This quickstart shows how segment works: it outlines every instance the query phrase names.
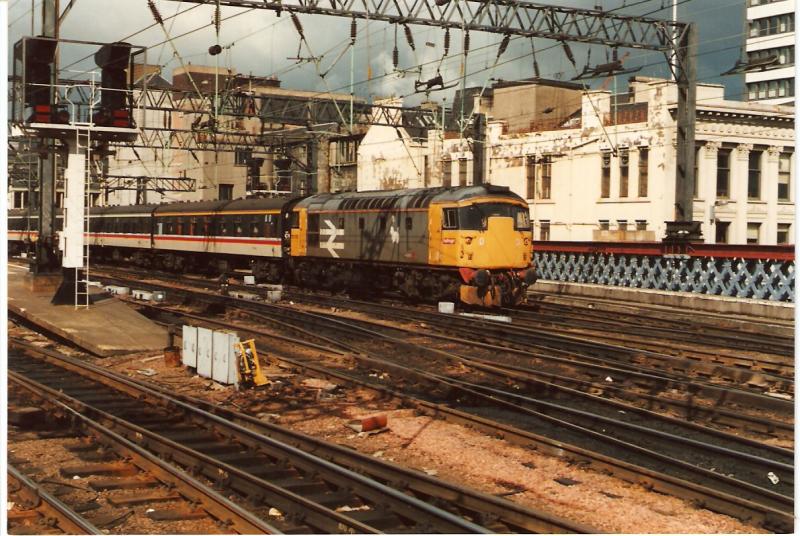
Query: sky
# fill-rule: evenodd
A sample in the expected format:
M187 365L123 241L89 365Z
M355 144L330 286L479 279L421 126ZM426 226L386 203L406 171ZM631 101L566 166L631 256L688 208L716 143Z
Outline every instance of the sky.
M173 0L156 0L156 6L164 19L182 11L177 17L166 21L167 30L183 62L232 68L241 73L280 78L283 88L350 93L351 75L357 97L401 96L408 105L418 104L425 96L414 93L414 81L431 79L438 70L447 84L462 84L462 32L451 31L450 54L443 59L444 31L438 28L412 27L415 49L409 47L402 29L380 22L359 20L354 56L349 51L350 19L317 15L299 15L306 41L302 46L298 34L287 12L280 17L268 10L223 8L219 40L224 53L212 58L207 49L218 41L212 24L214 7ZM161 64L169 81L171 70L180 64L159 25L143 31L154 20L145 0L77 0L61 29L61 38L105 42L123 40L147 48L147 62ZM742 53L744 0L678 0L678 20L696 23L699 37L698 82L725 84L727 98L741 101L744 97L743 76L719 76L733 66ZM514 38L500 59L496 60L501 35L472 32L464 82L467 87L491 84L493 79L518 80L534 76L530 39ZM670 18L672 0L566 0L540 3L585 8L616 9L615 13ZM541 77L568 81L578 74L557 42L536 38L533 43ZM670 77L663 53L620 49L619 56L630 53L625 59L625 67L642 67L637 75ZM10 0L10 44L31 33L31 4L36 3L36 18L40 17L40 0ZM92 53L88 46L65 45L62 50L62 67L68 67L74 76L94 66L90 59L74 63ZM589 58L587 45L575 44L571 47L580 71L589 59L594 64L607 62L607 53L602 47L593 47ZM440 102L451 100L455 88L430 94L428 99ZM399 72L392 67L392 52L396 41L399 54ZM628 74L617 77L617 91L623 91ZM288 58L313 56L320 58L318 63ZM40 22L34 21L34 33L40 32Z

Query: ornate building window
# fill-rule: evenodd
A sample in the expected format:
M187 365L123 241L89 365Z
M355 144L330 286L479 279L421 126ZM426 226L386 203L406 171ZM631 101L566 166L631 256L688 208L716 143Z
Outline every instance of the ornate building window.
M790 201L790 186L792 166L792 153L781 153L779 157L778 186L778 199L781 201Z
M611 161L611 156L610 152L604 152L602 155L602 163L601 186L601 198L609 198L610 196Z

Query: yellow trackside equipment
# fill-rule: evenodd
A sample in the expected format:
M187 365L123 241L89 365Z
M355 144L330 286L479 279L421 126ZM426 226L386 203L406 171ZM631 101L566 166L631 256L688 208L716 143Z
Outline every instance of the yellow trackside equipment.
M240 385L247 387L253 386L257 387L270 383L261 371L255 344L254 339L249 339L236 344L236 352L239 358L239 369Z

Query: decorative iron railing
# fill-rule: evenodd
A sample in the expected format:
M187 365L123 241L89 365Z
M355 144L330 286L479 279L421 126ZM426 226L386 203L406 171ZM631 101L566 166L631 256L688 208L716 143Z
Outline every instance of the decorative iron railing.
M678 249L673 245L658 243L560 242L534 242L534 257L538 278L546 280L683 292L788 302L794 302L795 273L794 246L765 246L714 244L690 244Z

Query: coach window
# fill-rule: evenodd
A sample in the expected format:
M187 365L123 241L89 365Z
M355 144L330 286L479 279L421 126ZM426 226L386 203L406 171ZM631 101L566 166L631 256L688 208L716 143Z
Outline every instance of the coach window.
M242 236L243 234L243 228L242 219L240 218L236 218L235 223L235 235L238 236Z
M299 212L295 211L291 213L291 228L298 229L300 228L300 217Z
M380 216L379 219L379 224L380 230L381 232L385 231L386 227L386 216Z
M405 219L405 226L406 230L412 230L413 226L413 221L412 217L408 216Z
M273 237L277 236L276 219L273 215L269 214L264 217L265 226L264 224L264 237Z
M365 228L365 221L364 217L359 217L358 220L358 227L361 231L362 230Z
M175 234L179 235L183 234L183 219L181 218L177 218L176 221L176 230Z
M254 218L251 222L251 229L250 236L256 237L261 235L260 223L257 218Z
M442 228L445 229L458 229L458 213L456 208L447 208L443 209Z
M344 229L345 227L345 219L342 217L340 217L338 221L338 229Z
M219 234L222 236L226 236L228 233L228 223L225 219L221 219L219 223Z

